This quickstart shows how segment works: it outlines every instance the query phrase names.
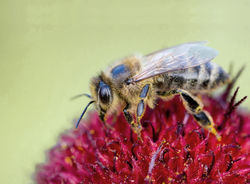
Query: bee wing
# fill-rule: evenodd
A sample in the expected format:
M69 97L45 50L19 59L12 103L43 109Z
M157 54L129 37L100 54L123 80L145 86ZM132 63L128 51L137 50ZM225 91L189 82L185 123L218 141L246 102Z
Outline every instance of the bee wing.
M168 72L173 71L184 69L197 66L205 63L210 61L217 56L217 52L215 49L205 46L205 42L195 42L191 43L187 43L179 45L169 48L158 51L145 56L142 59L142 67L139 73L132 77L132 82L137 82L154 76Z

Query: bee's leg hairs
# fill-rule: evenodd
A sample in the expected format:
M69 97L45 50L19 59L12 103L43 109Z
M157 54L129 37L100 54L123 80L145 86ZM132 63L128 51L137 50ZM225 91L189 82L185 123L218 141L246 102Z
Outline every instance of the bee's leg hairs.
M184 90L180 89L178 89L173 92L173 93L180 94L182 100L185 107L188 111L194 118L198 123L199 125L210 132L216 136L217 140L221 141L221 136L217 133L216 129L215 129L213 120L211 116L207 111L203 110L203 105L201 101L188 92Z
M142 117L143 117L145 110L145 106L144 99L147 97L149 89L149 84L147 84L142 88L139 98L140 96L140 100L137 106L136 118L137 124L138 127L141 132L142 127L141 129L141 124L140 122Z

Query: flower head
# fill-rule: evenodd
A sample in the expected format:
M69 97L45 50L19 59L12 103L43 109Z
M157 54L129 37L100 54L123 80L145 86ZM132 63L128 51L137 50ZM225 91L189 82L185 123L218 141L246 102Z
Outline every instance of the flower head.
M169 101L158 101L158 105L153 109L147 109L142 121L142 140L138 140L136 135L132 132L122 113L114 117L109 117L107 121L112 128L108 128L100 121L96 112L89 113L88 121L83 119L78 129L71 130L62 135L57 145L49 151L47 163L38 166L35 178L38 184L51 183L51 184L64 183L74 184L81 183L195 183L250 183L250 113L235 108L245 99L235 103L235 97L238 91L237 89L230 102L227 102L228 95L231 88L230 85L221 97L213 97L203 96L203 101L205 105L205 109L212 115L218 131L222 138L220 142L211 134L199 127L192 117L186 111L179 96L177 96Z

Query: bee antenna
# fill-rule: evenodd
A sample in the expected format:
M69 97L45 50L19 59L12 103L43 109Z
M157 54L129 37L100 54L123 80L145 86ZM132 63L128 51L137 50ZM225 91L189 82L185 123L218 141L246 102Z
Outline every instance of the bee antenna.
M72 97L71 98L70 100L74 100L80 97L85 96L91 99L92 99L92 96L88 94L84 93L83 94L79 94Z
M76 128L78 128L78 126L82 118L90 105L96 101L90 101L84 109L79 119L78 120L77 125L76 123Z

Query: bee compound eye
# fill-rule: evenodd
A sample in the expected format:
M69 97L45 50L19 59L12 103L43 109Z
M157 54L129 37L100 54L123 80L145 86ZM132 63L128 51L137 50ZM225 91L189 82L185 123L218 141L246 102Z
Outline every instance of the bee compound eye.
M104 85L100 87L99 93L99 97L102 103L106 104L110 103L111 97L111 90L109 86L108 85Z

